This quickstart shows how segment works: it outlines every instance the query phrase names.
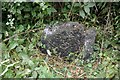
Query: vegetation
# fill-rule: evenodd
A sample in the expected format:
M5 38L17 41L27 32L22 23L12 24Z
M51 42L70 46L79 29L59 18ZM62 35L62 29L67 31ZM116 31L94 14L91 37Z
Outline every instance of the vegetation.
M107 2L95 2L97 3L89 2L79 2L81 3L75 2L30 2L26 3L22 2L9 3L2 2L2 31L0 34L0 39L3 39L0 43L0 47L2 51L0 51L1 54L2 52L2 62L0 62L0 73L0 77L7 78L110 78L114 79L115 78L119 78L119 74L120 74L118 67L119 67L120 55L119 53L120 49L120 45L119 47L120 41L120 10L119 5L120 7L120 2L113 3ZM45 27L45 24L53 24L57 22L68 22L70 21L75 21L84 24L87 28L92 27L96 28L97 34L95 43L94 48L94 52L92 56L92 60L87 63L83 63L85 62L81 60L74 60L74 61L70 63L62 59L55 56L54 55L50 57L46 55L41 53L39 49L36 45L40 38L42 32Z

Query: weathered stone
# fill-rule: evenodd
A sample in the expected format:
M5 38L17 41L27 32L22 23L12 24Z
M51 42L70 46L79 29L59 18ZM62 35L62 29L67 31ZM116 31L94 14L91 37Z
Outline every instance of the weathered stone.
M45 50L55 51L54 50L57 52L54 54L57 54L61 56L62 57L70 55L68 54L72 52L73 53L79 53L84 50L85 54L84 60L85 59L87 59L93 51L93 48L92 47L94 43L95 39L96 33L95 29L92 29L92 28L85 31L84 28L84 26L83 25L78 23L79 22L69 22L65 23L58 25L50 27L46 27L44 30L42 37L41 35L41 39L42 45L43 43L46 47Z

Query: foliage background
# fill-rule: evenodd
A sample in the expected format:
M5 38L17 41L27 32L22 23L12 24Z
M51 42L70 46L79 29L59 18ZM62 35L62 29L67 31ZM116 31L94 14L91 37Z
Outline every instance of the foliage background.
M120 74L119 70L120 52L119 54L120 48L120 11L120 2L112 2L114 3L108 2L94 2L96 3L90 2L26 2L28 3L22 2L12 2L14 3L6 2L2 2L2 31L0 34L0 39L2 39L2 42L0 42L0 46L1 48L0 53L2 53L2 62L0 62L0 67L3 69L0 69L0 77L7 78L64 78L98 78L119 78L119 74ZM60 22L68 22L70 21L76 21L85 25L86 27L87 28L92 27L96 28L97 34L95 43L94 48L94 54L91 61L87 63L83 63L85 62L81 60L76 60L71 63L65 62L63 60L56 58L56 56L49 57L46 55L42 54L36 46L36 45L40 38L42 32L45 27L45 24L52 24Z

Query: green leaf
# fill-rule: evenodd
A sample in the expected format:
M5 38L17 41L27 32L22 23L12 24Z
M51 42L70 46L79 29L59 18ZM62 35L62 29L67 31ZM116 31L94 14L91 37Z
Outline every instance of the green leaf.
M16 9L13 9L11 10L14 15L16 13Z
M42 10L44 10L49 6L44 5L46 6L43 6Z
M84 6L84 9L87 14L90 15L90 8L88 6Z
M21 14L21 10L19 9L17 9L17 13Z
M30 7L31 8L30 6L29 8L25 6L23 6L27 8L24 8L24 12L25 11L28 12L26 11L31 11Z
M19 45L16 49L16 52L21 52L22 50L20 46Z
M39 78L46 78L45 75L41 75L43 74L39 75Z
M24 18L29 18L30 16L30 14L25 14Z
M33 17L37 16L36 15L36 12L34 11L31 12Z
M40 13L36 16L38 16L38 18L43 18L44 16L44 14Z
M37 78L38 73L35 71L33 71L32 74L31 78L32 77L33 78Z
M14 74L12 70L8 69L9 70L5 73L4 77L10 78L14 77Z
M33 67L35 66L32 60L31 61L28 55L24 53L20 53L19 56L22 57L23 61L23 63L21 64L23 64L27 63L31 68L35 68Z
M74 3L74 7L79 7L81 4L82 3Z
M17 18L17 20L21 20L23 17L19 15Z
M19 25L19 29L18 29L21 33L24 29L24 26L23 25Z
M41 8L42 7L46 4L42 2L43 3L40 3Z
M83 19L85 16L85 12L82 10L81 11L80 9L79 14Z
M90 63L86 66L91 67L92 67L92 63L91 65Z
M51 8L51 12L57 12L55 8Z
M32 60L29 59L28 62L28 64L33 70L35 66Z
M24 39L18 39L18 43L21 44L25 43L24 42Z
M50 16L52 12L57 12L56 9L52 8L47 8L47 11Z
M93 75L97 75L98 73L97 72L93 72Z
M29 69L25 69L22 73L21 75L24 76L31 73L31 70Z
M0 39L2 39L2 34L0 34Z
M96 6L95 5L95 3L93 2L89 2L87 6L90 7Z
M34 46L33 44L30 44L29 47L30 50L32 50Z
M18 43L13 41L12 41L9 46L9 48L10 50L16 48L14 47L18 46Z
M32 27L28 24L27 29L28 30Z
M6 50L7 50L6 44L4 43L0 43L0 50L3 50L1 51Z

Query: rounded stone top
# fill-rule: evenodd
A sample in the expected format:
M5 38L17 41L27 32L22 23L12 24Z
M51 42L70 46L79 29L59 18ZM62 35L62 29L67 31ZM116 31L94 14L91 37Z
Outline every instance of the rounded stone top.
M94 43L95 39L96 33L95 29L91 28L85 31L84 28L85 28L84 25L80 24L77 22L67 22L65 23L56 25L51 27L49 26L45 28L41 37L41 42L44 46L45 44L45 50L49 50L52 52L50 53L57 54L62 57L67 56L71 53L77 53L77 54L84 50L85 54L84 58L88 55L86 54L91 54L93 50L92 47Z

